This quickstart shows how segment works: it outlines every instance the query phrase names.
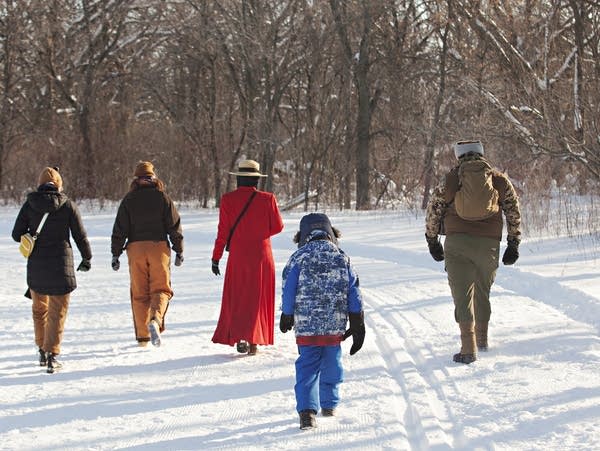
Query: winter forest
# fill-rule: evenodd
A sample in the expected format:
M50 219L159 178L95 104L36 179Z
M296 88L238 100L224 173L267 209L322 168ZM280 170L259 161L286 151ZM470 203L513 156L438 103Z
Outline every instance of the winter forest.
M597 450L600 439L600 16L599 0L0 0L0 249L4 291L0 304L0 451L55 450L344 449L371 450ZM431 258L425 238L424 210L436 185L456 162L452 144L465 139L481 139L487 160L510 177L521 202L522 232L521 257L516 265L500 266L491 294L493 303L489 351L467 366L451 360L460 339L444 264ZM343 342L344 380L339 414L334 418L318 417L318 429L300 431L294 397L295 336L278 330L283 269L296 246L292 239L305 212L325 211L342 233L341 245L360 275L366 330L364 346L356 356L349 356L350 340ZM286 226L272 241L276 270L276 345L263 347L253 358L211 341L220 311L224 277L210 271L221 197L236 188L236 178L229 175L244 158L260 162L260 189L274 193ZM50 375L40 366L32 328L32 303L22 296L27 288L26 264L10 234L20 207L45 166L60 166L66 195L79 204L94 256L90 272L78 272L60 354L65 369ZM151 160L182 215L186 263L171 270L174 294L161 347L138 348L132 325L130 279L125 256L120 271L113 271L110 239L117 209L140 160Z
M75 199L115 200L126 191L135 161L151 158L174 200L195 201L202 207L217 205L221 195L233 188L226 174L243 157L256 159L268 175L261 188L275 193L283 204L295 198L309 210L323 205L360 210L405 206L421 208L440 174L454 164L450 145L458 139L481 138L490 161L510 175L525 202L535 201L542 225L549 193L576 194L597 199L600 183L600 2L593 0L510 1L424 0L82 0L0 0L0 198L20 201L43 164L58 165L64 174L66 191ZM568 202L560 202L565 216L572 216Z

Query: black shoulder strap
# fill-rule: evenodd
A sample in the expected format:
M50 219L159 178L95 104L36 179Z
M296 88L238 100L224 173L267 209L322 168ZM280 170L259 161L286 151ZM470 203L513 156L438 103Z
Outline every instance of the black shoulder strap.
M236 220L231 229L228 237L227 242L227 243L225 248L228 252L230 247L230 242L234 232L242 217L243 217L247 210L250 204L257 193L259 191L255 190L252 194L239 215Z

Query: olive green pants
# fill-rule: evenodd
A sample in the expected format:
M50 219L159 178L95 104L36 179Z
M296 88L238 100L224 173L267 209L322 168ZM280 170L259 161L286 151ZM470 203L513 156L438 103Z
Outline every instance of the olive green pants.
M491 307L489 298L491 287L494 282L498 266L500 242L496 239L463 234L454 234L446 237L444 244L445 263L448 280L455 307L455 320L460 323L467 322L488 322L491 315Z

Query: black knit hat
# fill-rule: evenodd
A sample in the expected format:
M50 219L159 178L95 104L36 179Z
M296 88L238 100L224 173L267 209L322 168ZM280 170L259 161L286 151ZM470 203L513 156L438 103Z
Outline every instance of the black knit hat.
M332 242L337 244L337 235L334 231L328 216L322 213L310 213L303 217L300 222L300 236L298 242L298 247L304 246L312 233L316 231L321 231L328 236L328 237Z

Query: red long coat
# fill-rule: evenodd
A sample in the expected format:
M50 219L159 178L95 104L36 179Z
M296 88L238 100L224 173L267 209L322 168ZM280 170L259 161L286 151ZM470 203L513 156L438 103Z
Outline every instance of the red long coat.
M270 237L283 230L283 223L274 194L260 191L253 187L241 187L222 196L220 206L218 230L213 250L212 260L221 260L230 230L252 193L257 192L246 212L238 224L230 242L230 249L225 273L220 317L212 339L214 343L233 345L241 340L245 340L250 343L265 345L274 343L275 275L275 267L272 254Z

